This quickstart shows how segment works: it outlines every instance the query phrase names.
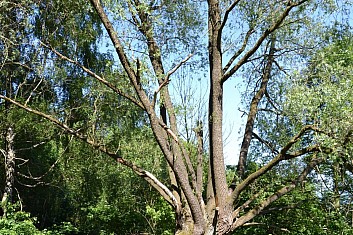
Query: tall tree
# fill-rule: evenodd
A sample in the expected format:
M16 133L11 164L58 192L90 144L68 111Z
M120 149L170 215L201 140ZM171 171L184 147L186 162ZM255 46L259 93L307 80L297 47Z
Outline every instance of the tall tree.
M259 215L267 207L302 184L312 170L325 160L325 154L331 153L333 149L318 142L305 142L308 133L325 134L318 126L309 123L292 130L273 152L269 160L258 169L249 169L247 164L253 136L264 143L269 143L254 133L256 118L259 114L259 106L264 96L270 100L268 84L277 78L275 71L281 70L289 53L303 49L309 50L315 40L303 40L302 35L315 35L315 15L331 11L331 1L326 4L314 1L226 1L209 0L205 2L183 1L110 1L90 0L91 5L83 3L70 10L62 12L54 11L57 16L49 19L51 23L42 25L40 35L45 35L40 44L51 57L45 74L48 81L60 82L65 85L55 90L59 98L67 97L68 107L64 109L69 116L58 113L53 114L5 94L0 94L0 98L28 112L41 116L71 135L129 168L151 185L174 209L176 221L175 234L229 234ZM121 99L139 108L139 112L146 116L147 120L134 123L141 128L148 124L168 166L169 180L160 180L142 165L136 165L136 158L144 158L143 154L131 158L128 152L109 141L118 134L109 131L103 122L95 123L96 119L108 118L113 112L105 113L92 104L94 110L84 107L93 119L82 118L82 95L96 91L92 81L105 86L118 97L117 103L110 104L114 109ZM203 64L204 51L208 52L209 91L208 120L209 141L207 182L203 185L203 160L192 161L193 153L187 150L180 130L173 95L169 87L174 74L183 64L199 59ZM249 86L253 87L247 120L235 176L231 183L227 182L223 145L223 89L230 79L242 74L251 64L258 68L254 78L249 80ZM285 185L255 192L245 198L241 197L254 183L281 163L293 159L301 160L300 168L288 177ZM114 49L117 62L113 73L108 61L115 57L99 57L97 44L89 44L99 38L99 23L103 26ZM202 124L195 126L199 144L198 159L204 156L202 149ZM207 23L208 40L205 47L199 36ZM44 1L36 7L46 9L57 5ZM87 17L94 19L90 27L75 27L85 25ZM57 26L54 21L66 18L69 23ZM60 62L66 65L61 69L49 66ZM72 82L61 77L64 73ZM84 127L94 125L93 131ZM86 52L89 47L96 53ZM47 22L38 17L39 22ZM69 44L61 43L67 39ZM67 33L70 37L61 37ZM80 51L81 46L87 50Z

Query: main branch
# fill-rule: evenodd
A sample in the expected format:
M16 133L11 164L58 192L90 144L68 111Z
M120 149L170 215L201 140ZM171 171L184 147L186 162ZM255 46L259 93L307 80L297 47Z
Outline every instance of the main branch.
M188 176L188 172L182 159L179 149L181 145L172 140L173 146L171 150L167 134L164 129L160 127L160 120L157 116L154 108L146 93L139 82L137 76L131 66L122 44L119 39L118 35L104 10L100 0L91 0L92 5L95 9L109 35L118 55L119 59L127 74L132 84L149 117L151 127L156 140L160 147L169 165L175 174L175 176L188 203L194 222L194 231L198 234L203 233L203 224L204 222L201 207L196 196L195 197L194 191L189 182ZM149 56L157 78L160 85L163 81L163 76L164 72L161 60L159 47L153 37L153 32L151 23L147 13L143 11L139 1L135 0L134 2L140 22L139 29L147 39L147 44L149 52ZM169 117L171 124L171 130L173 133L177 133L176 124L176 120L169 95L166 89L168 87L164 87L161 92L165 103L169 113ZM162 115L162 120L166 125L166 115Z

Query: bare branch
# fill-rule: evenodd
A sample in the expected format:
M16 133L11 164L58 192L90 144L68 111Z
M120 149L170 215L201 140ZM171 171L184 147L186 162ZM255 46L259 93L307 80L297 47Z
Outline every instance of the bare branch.
M166 76L165 76L164 80L168 80L170 76L174 73L184 64L194 55L191 52L187 57L174 67L174 68L167 72Z
M125 52L122 44L118 37L118 35L104 10L104 9L99 0L91 0L90 2L96 11L102 22L116 50L116 52L123 67L129 78L131 83L135 90L144 108L148 114L150 119L152 129L155 134L157 141L170 164L173 162L173 156L171 156L169 147L168 143L166 139L166 135L172 135L176 140L177 138L161 120L157 116L154 109L153 105L151 105L149 98L139 82L136 74L132 67L128 58ZM161 127L168 132L164 135L163 131L160 127Z
M279 227L278 226L270 225L266 223L250 222L252 223L246 223L242 225L245 226L264 226L273 228L277 229L281 231L287 232L291 232L288 229Z
M41 185L45 185L49 186L51 184L47 183L41 181L34 184L25 184L18 180L16 180L19 184L28 188L34 188Z
M246 208L248 208L251 203L257 198L259 197L262 192L261 189L259 192L255 194L249 199L240 206L232 213L233 219L237 218L238 217L240 212L241 212Z
M43 80L44 79L40 79L40 80L36 86L30 93L30 94L26 100L25 103L25 105L27 105L31 98L33 94L38 88L42 82Z
M30 179L38 181L45 177L47 175L52 171L59 161L68 148L70 143L71 143L73 136L70 137L69 143L62 152L60 156L58 156L57 160L53 163L45 173L40 176L34 177L32 175L30 171L28 170L30 176L22 174L23 173L17 172L17 174L27 179ZM30 159L25 160L23 159L25 162L20 165L22 165L28 162L29 160ZM41 143L40 144L37 144L36 147L40 145ZM42 142L42 143L46 143L47 142ZM23 150L25 149L20 149ZM17 151L19 151L18 149ZM32 147L33 149L33 146Z
M124 159L120 157L121 158L116 158L116 161L134 170L135 174L136 173L147 181L152 186L172 205L174 209L178 211L180 206L178 202L171 191L162 183L152 174L151 173Z
M179 143L179 139L177 135L161 120L159 118L159 125L166 131L169 136L171 136L176 143Z
M194 220L194 229L201 231L204 221L201 207L188 179L188 172L182 157L188 158L186 154L185 147L180 143L176 135L171 141L166 138L159 139L161 134L157 132L155 124L158 124L152 122L156 120L154 105L144 102L144 98L141 98L142 92L137 91L138 94L146 109L150 116L151 125L157 140L162 148L162 150L175 174L177 180L181 187L183 195L188 203L190 210ZM139 28L140 32L145 36L148 49L149 57L151 63L156 77L158 81L159 85L163 84L160 91L161 95L160 118L158 118L159 125L164 123L164 130L171 131L167 134L173 133L177 134L178 132L175 112L167 86L164 85L164 73L165 75L161 54L161 50L154 37L153 25L146 11L142 7L138 7L141 2L134 0L134 2L137 12L138 17L140 18L141 24ZM117 51L121 56L125 56L117 38L114 30L98 0L91 0L91 1L99 14L106 27L106 29L111 31L110 35L115 45L118 46ZM167 129L167 112L169 118L170 128ZM123 65L126 62L122 61ZM135 76L133 73L131 76Z
M287 151L292 147L294 143L298 142L301 137L308 131L313 131L321 133L321 130L311 125L303 127L300 132L296 135L286 144L275 158L274 158L267 164L251 174L239 184L235 187L235 182L232 183L231 187L235 188L234 190L231 195L232 200L234 201L238 198L240 194L244 189L258 178L266 173L279 163L281 160L286 160L300 156L307 153L316 152L323 152L328 153L333 150L326 148L320 148L320 146L315 145L311 147L307 147L301 150L296 152L299 155L293 155L296 153L288 154L287 155Z
M34 69L29 66L25 63L21 63L16 61L7 61L9 62L5 62L4 65L9 65L11 64L18 65L24 68L29 71L34 71Z
M25 164L30 160L28 159L26 159L15 157L15 160L19 160L23 162L19 164L16 165L19 167Z
M170 76L174 73L184 64L194 55L191 53L183 60L172 69L169 71L167 73L163 80L160 84L158 88L154 93L153 102L153 107L155 107L156 99L157 99L157 95L161 90L164 86L168 85L170 81Z
M4 149L0 149L0 151L3 155L5 158L6 160L6 151Z
M13 41L8 38L1 35L0 34L0 38L4 40L5 41L6 41L11 44L11 45L16 46L19 44Z

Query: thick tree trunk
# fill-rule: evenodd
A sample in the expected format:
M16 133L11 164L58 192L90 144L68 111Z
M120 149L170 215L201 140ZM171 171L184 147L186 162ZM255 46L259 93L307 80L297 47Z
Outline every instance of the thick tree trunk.
M193 228L194 230L194 226L192 222L190 220L190 223L185 223L182 230L178 230L174 233L177 235L194 235ZM204 235L213 235L215 234L220 235L224 235L221 233L215 233L215 229L214 228L210 223L209 226L205 225L204 232L205 230Z
M210 79L209 113L209 124L210 166L215 204L215 212L212 226L216 228L216 234L225 234L230 229L232 222L232 206L229 202L228 197L228 188L226 180L226 175L223 152L222 122L223 110L223 85L222 81L223 75L222 61L221 38L222 31L221 20L221 15L219 1L215 0L208 0L209 10L209 20L208 24L209 30L209 47Z
M207 224L209 225L205 225L204 230L204 235L224 235L231 234L232 232L231 230L225 231L223 231L215 230L215 227L211 224ZM175 234L178 235L194 235L193 228L194 230L194 226L192 221L190 221L186 223L185 222L183 228L176 231Z

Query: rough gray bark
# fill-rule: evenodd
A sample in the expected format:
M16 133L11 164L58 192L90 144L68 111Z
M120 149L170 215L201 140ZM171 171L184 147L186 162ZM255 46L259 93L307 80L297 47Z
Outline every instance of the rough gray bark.
M227 199L228 193L228 188L226 180L226 175L223 151L223 134L222 130L223 110L223 87L222 80L223 74L222 61L221 36L222 32L221 15L219 1L215 0L209 0L208 3L209 8L208 15L209 41L208 45L209 51L210 77L209 112L208 117L209 124L210 166L215 205L215 215L213 219L213 227L215 227L218 234L223 234L229 231L232 222L231 212L232 208Z

